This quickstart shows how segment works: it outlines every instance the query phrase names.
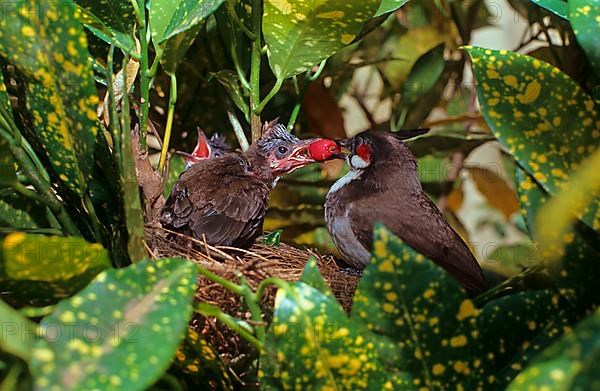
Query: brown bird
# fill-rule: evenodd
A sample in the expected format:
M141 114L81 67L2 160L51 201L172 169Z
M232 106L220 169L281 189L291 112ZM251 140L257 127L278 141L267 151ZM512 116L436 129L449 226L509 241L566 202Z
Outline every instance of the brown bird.
M463 240L450 226L440 211L423 190L418 176L416 159L401 140L427 132L418 129L401 135L372 131L367 131L339 143L350 151L346 158L351 170L333 185L327 196L325 206L325 216L328 228L338 249L348 263L360 269L365 268L371 257L374 222L381 222L407 244L445 269L472 294L478 294L486 289L485 279L478 263Z
M247 247L262 233L263 220L268 206L269 193L279 177L296 169L316 161L310 154L309 149L312 143L321 139L300 140L288 132L285 127L275 121L264 124L262 137L245 152L241 154L230 153L218 158L202 160L194 164L180 176L162 210L161 221L164 227L201 239L212 245ZM339 151L339 147L331 140L335 150Z

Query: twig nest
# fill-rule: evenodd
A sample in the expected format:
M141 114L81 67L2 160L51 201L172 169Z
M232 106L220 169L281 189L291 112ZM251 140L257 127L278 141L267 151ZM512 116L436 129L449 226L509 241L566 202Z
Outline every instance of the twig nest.
M259 239L249 250L226 247L213 247L202 241L158 227L147 227L147 238L148 246L153 258L178 257L189 259L221 277L238 283L242 275L254 290L267 277L276 277L291 282L296 281L301 277L306 263L311 257L315 257L322 276L329 285L333 293L346 311L350 311L353 295L360 277L345 271L343 267L337 264L333 256L322 256L316 251L299 249L282 243L276 246L268 246ZM243 356L250 350L249 346L234 333L226 327L217 323L215 319L208 319L197 315L192 322L192 327L204 336L219 352L226 361L230 362ZM252 323L251 317L240 297L204 277L200 277L195 300L219 306L224 312ZM262 305L263 313L270 318L276 290L273 286L265 296Z

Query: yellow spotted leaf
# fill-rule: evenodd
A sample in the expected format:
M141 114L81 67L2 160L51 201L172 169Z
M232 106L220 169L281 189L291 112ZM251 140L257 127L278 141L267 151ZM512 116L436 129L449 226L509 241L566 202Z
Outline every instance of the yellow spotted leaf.
M79 237L48 236L15 232L6 236L1 243L0 254L2 261L0 265L0 281L6 294L6 300L16 304L43 305L52 304L75 293L81 289L100 272L110 267L111 263L108 253L100 244L90 243Z
M592 98L564 73L549 64L531 57L503 50L498 51L467 46L466 51L471 55L479 100L484 117L496 137L515 158L520 165L525 168L546 191L553 195L566 186L572 173L584 159L595 151L600 141L600 118L597 105ZM581 215L582 222L592 227L600 205L600 197L596 197Z
M263 389L286 389L290 388L309 389L391 389L390 387L406 388L412 382L402 368L390 370L384 366L384 352L391 348L386 341L376 341L368 330L363 330L359 322L351 320L334 298L302 282L298 282L291 286L289 290L280 289L276 296L274 317L270 327L260 365L259 378Z
M484 385L482 369L476 363L480 342L476 327L479 311L460 286L447 272L406 245L383 226L377 225L374 230L375 237L372 261L365 270L354 297L352 318L359 319L371 330L392 340L401 356L393 365L409 372L418 384L430 389L455 388L472 389Z
M598 35L600 32L600 0L570 0L568 3L568 16L575 34L578 42L585 51L597 74L600 74L600 46L598 43Z
M154 384L161 376L175 355L178 346L185 334L192 312L192 302L195 291L197 274L194 263L180 259L164 259L157 261L142 261L122 269L110 269L100 274L87 287L71 298L60 302L53 313L43 318L39 325L39 333L42 337L33 349L30 365L35 389L115 389L142 390Z
M282 79L296 75L310 69L316 64L352 42L360 32L364 23L370 20L377 10L380 1L374 0L350 1L343 2L331 0L309 1L275 0L265 0L264 6L262 30L268 49L269 62L273 72L278 79Z
M597 235L588 227L582 224L578 224L574 226L566 226L561 229L560 245L557 244L556 250L559 254L553 255L552 261L547 263L551 277L556 281L562 295L568 298L570 302L583 311L600 305L600 297L597 293L597 284L600 277L600 254ZM520 208L528 229L533 237L538 237L540 231L547 227L540 228L537 224L550 224L554 227L556 223L537 219L536 217L551 204L552 200L547 192L537 183L533 177L521 169L517 167L516 178ZM544 260L543 254L538 253L539 258Z
M515 378L508 388L509 391L514 391L532 389L541 390L545 389L564 390L593 390L598 388L598 360L600 356L600 310L596 310L588 317L582 321L569 333L536 356L529 366Z
M188 326L186 336L182 343L178 348L172 365L168 372L174 376L183 383L190 389L215 390L233 390L232 382L227 369L224 364L219 355L211 345L204 340L202 336L189 326Z
M94 141L99 128L96 113L96 106L98 102L87 45L87 40L82 26L78 19L78 10L70 0L62 0L57 2L25 0L20 0L10 4L15 11L13 16L0 19L0 54L19 69L27 77L26 90L27 104L34 130L49 159L50 163L59 177L71 191L79 195L85 192L94 159Z

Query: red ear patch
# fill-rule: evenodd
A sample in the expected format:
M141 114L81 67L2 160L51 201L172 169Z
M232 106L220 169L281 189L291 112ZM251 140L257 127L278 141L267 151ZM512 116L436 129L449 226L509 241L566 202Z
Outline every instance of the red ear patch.
M360 144L356 149L356 155L357 155L366 162L370 162L371 158L372 151L370 146L367 144Z

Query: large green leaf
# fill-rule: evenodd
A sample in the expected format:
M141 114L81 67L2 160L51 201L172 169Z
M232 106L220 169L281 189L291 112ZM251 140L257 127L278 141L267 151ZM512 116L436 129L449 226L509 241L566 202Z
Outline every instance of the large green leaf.
M200 31L201 23L216 10L217 10L224 0L203 0L194 2L179 0L153 0L150 6L150 26L152 34L152 39L155 45L159 46L163 52L161 55L161 63L166 72L170 74L175 73L177 67Z
M514 391L527 389L580 390L597 390L600 386L598 379L600 352L600 310L596 310L593 314L578 324L573 331L565 335L561 339L537 356L533 361L510 385L508 391Z
M459 284L446 272L434 263L416 252L379 224L374 230L375 236L373 258L365 270L354 297L352 316L362 320L369 329L394 341L401 356L393 365L409 372L418 384L431 389L450 387L455 388L474 389L480 369L476 352L480 343L476 326L478 311Z
M445 64L444 57L444 44L440 44L427 52L418 59L413 66L409 74L407 79L403 85L403 90L402 97L404 105L407 107L417 102L420 98L431 90L443 73Z
M55 171L71 190L80 195L84 193L93 162L93 149L95 136L99 128L95 108L99 100L96 94L90 60L88 56L86 37L82 27L76 17L65 17L61 12L73 12L74 6L71 1L62 0L57 3L48 1L18 0L13 5L14 9L24 11L16 13L9 18L0 18L0 54L27 76L27 103L35 130L44 148Z
M168 367L184 334L192 312L191 303L195 292L196 280L196 268L192 263L178 259L140 262L124 269L111 269L101 274L88 286L74 297L59 303L52 314L42 319L40 326L40 334L45 337L44 344L35 347L30 367L35 379L35 388L52 389L117 389L142 390L154 383Z
M204 20L209 16L222 4L224 0L204 0L191 2L182 0L153 0L150 7L150 24L153 42L157 45L162 43L178 34L190 29Z
M408 2L408 0L382 0L374 16L376 17L379 16L392 12L398 9Z
M1 249L0 280L3 286L3 290L7 292L7 300L40 305L53 303L78 291L103 270L110 267L111 263L107 251L99 244L92 244L79 237L65 237L28 234L18 232L10 234L3 240Z
M592 156L582 161L579 167L575 170L564 188L547 202L537 215L537 228L536 238L538 242L541 256L550 261L556 261L565 253L564 249L568 242L564 240L564 236L570 233L576 220L576 216L581 214L590 203L595 201L600 193L600 154L600 150L596 150ZM596 209L597 214L593 218L593 226L596 231L600 231L600 209Z
M558 0L531 0L532 2L565 19L569 18L568 17L569 9L569 5L566 1Z
M513 379L516 373L540 351L563 333L562 328L555 325L568 325L568 320L561 311L563 307L558 294L548 290L522 292L499 298L485 304L478 318L478 331L481 335L479 348L482 368L488 375L483 380L488 382L490 386L503 387Z
M551 277L555 280L560 289L561 294L568 298L580 311L585 311L600 304L600 298L596 292L597 283L600 278L600 254L598 250L598 239L594 233L583 224L566 230L561 239L565 246L564 252L560 260L553 262L548 265ZM531 235L535 237L538 230L536 217L538 213L547 203L550 197L534 179L522 169L517 168L516 177L521 211Z
M498 139L527 171L551 194L557 193L567 182L572 171L582 160L596 149L600 135L600 119L594 100L566 75L549 64L533 58L511 52L470 47L466 49L471 56L477 85L478 98L486 121ZM600 203L600 198L596 198L580 217L588 226L593 227Z
M81 20L90 31L101 39L108 43L113 43L118 47L130 53L136 49L136 45L133 35L136 18L134 10L131 1L93 0L75 0L77 4L81 7Z
M600 33L600 0L570 0L568 3L569 18L578 42L586 52L597 74L600 75L600 46L598 43L598 36Z
M338 50L351 43L360 32L363 24L371 18L377 9L379 1L371 0L341 2L332 0L307 1L267 0L264 5L263 20L263 34L268 47L269 63L276 77L281 79L302 73L333 54Z
M49 212L46 206L38 202L19 194L14 193L10 190L10 194L0 195L0 227L10 227L14 230L21 230L43 228L60 228L52 222L56 221L49 219Z
M266 352L261 361L261 369L259 373L263 387L269 389L305 388L316 389L390 389L401 384L407 387L409 379L406 374L389 372L382 366L382 349L369 338L368 331L362 330L359 323L350 320L336 300L301 282L292 285L289 292L282 289L277 292L274 316L265 345Z

